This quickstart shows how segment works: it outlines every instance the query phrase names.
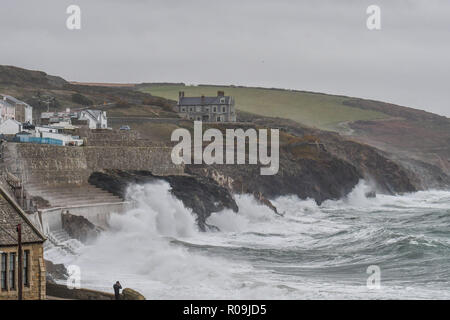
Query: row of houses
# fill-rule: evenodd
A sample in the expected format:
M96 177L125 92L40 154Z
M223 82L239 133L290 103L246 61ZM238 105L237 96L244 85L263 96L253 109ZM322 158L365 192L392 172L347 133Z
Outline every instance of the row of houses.
M78 111L72 111L68 108L66 111L54 112L45 112L41 114L40 124L45 125L68 125L81 126L85 125L90 129L108 129L106 111L97 110L91 109L86 109Z
M54 112L43 112L37 124L33 124L32 111L32 107L25 103L11 96L5 95L0 95L1 99L0 104L0 135L13 141L20 142L26 142L47 144L79 146L83 144L83 140L78 136L72 135L69 133L80 127L92 129L108 129L106 112L100 110L86 109L75 111L68 109L64 111Z

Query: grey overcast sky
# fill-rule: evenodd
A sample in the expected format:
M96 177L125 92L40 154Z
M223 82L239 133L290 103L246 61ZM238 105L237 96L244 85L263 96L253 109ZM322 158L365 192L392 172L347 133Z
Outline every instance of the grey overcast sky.
M184 82L190 84L229 84L286 88L347 95L382 100L450 116L450 0L312 0L308 1L268 0L127 0L41 0L37 1L15 0L0 0L0 63L39 70L71 80L97 82ZM366 27L366 8L373 3L381 7L382 30L370 32ZM66 8L72 4L80 5L82 30L71 31L66 28Z

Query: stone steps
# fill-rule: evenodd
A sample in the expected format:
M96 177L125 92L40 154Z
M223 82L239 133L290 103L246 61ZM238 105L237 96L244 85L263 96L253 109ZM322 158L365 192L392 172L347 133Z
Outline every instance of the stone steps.
M75 239L72 239L66 231L62 229L59 229L50 231L46 234L47 240L44 244L44 252L46 252L46 258L50 260L55 259L55 258L60 259L65 256L70 255L77 254L83 246L81 242Z
M109 192L91 185L77 186L72 186L68 185L62 186L45 186L32 183L26 185L27 194L40 197L48 201L51 207L63 207L80 206L105 203L119 203L124 201L121 198L116 196Z

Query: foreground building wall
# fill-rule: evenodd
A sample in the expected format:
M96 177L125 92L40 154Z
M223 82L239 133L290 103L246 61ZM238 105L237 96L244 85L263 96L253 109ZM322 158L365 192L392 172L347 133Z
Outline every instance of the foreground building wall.
M46 240L45 236L35 227L26 214L19 206L2 185L0 183L0 300L6 299L11 300L19 299L18 290L18 284L19 274L22 274L22 298L28 300L37 300L46 298L46 273L44 259L43 244ZM18 247L18 241L17 226L21 225L22 245L23 269L19 270Z
M23 278L23 300L44 300L46 297L46 274L45 265L43 257L43 245L39 243L37 244L26 245L22 246L24 253L29 252L29 258L27 270L28 274L28 279L27 284ZM7 257L6 270L6 284L7 288L0 289L0 300L18 300L18 289L17 291L18 283L18 247L13 246L11 247L0 247L0 260L2 255ZM14 287L11 289L10 282L10 267L11 265L10 258L13 254L15 258L14 264L15 268L14 275Z

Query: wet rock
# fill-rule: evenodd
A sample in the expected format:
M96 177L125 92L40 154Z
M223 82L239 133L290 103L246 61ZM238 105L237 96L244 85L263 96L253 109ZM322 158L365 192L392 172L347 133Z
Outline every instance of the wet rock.
M102 230L96 226L87 219L81 216L76 216L67 212L62 214L62 226L65 231L73 238L77 239L84 243L88 243L96 239Z
M253 194L255 198L259 203L264 205L271 209L275 214L282 216L284 215L283 213L279 213L277 209L272 203L269 199L265 198L261 193L256 193L256 192Z
M124 288L121 295L122 300L146 300L144 296L138 292L134 290L129 288Z
M376 192L374 191L368 191L370 192L366 192L365 195L366 198L375 198L376 196Z
M47 260L44 260L45 262L46 271L47 275L47 281L52 282L50 283L55 283L55 280L66 280L68 277L68 273L66 267L62 264L55 264L51 261Z

